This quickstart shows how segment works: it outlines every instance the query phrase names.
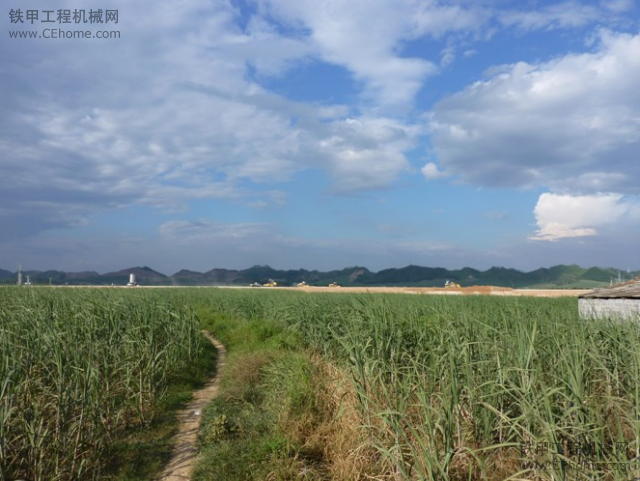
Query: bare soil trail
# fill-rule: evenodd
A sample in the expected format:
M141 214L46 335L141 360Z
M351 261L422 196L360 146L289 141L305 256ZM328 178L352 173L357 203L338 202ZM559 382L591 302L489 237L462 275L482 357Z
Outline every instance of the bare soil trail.
M226 361L226 350L224 346L207 332L202 332L216 348L218 352L216 374L205 385L202 389L194 392L193 399L186 408L178 413L179 426L178 431L174 438L174 449L171 459L157 480L164 481L182 481L190 479L197 452L197 437L200 425L202 411L206 406L218 393L221 373Z

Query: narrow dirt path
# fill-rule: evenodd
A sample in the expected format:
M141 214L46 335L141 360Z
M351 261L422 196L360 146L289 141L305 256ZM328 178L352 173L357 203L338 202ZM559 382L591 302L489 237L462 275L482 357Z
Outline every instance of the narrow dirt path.
M180 411L177 416L180 424L178 432L174 438L174 451L170 461L158 479L162 481L182 481L190 479L197 452L197 436L200 424L202 410L218 394L220 374L226 361L226 350L223 345L207 332L202 332L218 350L216 375L208 381L202 389L194 392L193 399L184 410Z

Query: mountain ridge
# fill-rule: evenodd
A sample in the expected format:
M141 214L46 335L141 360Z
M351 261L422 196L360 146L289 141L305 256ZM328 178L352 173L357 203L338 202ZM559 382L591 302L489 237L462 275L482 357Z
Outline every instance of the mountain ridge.
M339 270L325 271L299 269L279 270L266 265L256 265L246 269L233 269L215 268L202 272L183 269L169 276L159 272L147 266L137 266L101 274L94 271L68 272L54 270L42 271L33 270L23 271L23 282L28 274L32 284L78 285L125 285L129 280L129 275L134 273L137 283L142 285L205 286L228 285L246 285L256 282L263 283L273 278L280 285L294 285L303 281L311 285L326 285L335 281L346 286L374 286L441 287L447 279L465 285L489 285L518 288L528 287L551 288L585 288L602 287L621 276L621 271L614 268L591 267L585 268L575 265L560 265L542 268L527 272L511 268L495 266L483 271L468 267L457 269L411 265L399 268L390 268L374 272L362 266L352 266ZM0 284L17 283L17 272L0 269ZM640 271L625 272L623 279L639 277Z

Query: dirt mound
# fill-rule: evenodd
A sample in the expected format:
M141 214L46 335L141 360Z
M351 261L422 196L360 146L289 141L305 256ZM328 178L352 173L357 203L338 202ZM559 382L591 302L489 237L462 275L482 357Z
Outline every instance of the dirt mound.
M504 293L514 291L514 289L505 287L491 286L471 286L469 287L464 287L460 289L463 293L468 294L489 294Z

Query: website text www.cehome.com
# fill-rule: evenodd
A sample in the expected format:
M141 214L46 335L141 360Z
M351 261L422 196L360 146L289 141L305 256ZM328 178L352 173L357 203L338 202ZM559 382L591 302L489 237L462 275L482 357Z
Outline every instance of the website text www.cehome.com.
M66 30L58 28L54 28L52 29L45 29L40 32L38 31L9 31L10 38L33 38L56 39L86 39L90 38L107 39L120 39L120 31L108 31L106 30L93 32L89 30Z

